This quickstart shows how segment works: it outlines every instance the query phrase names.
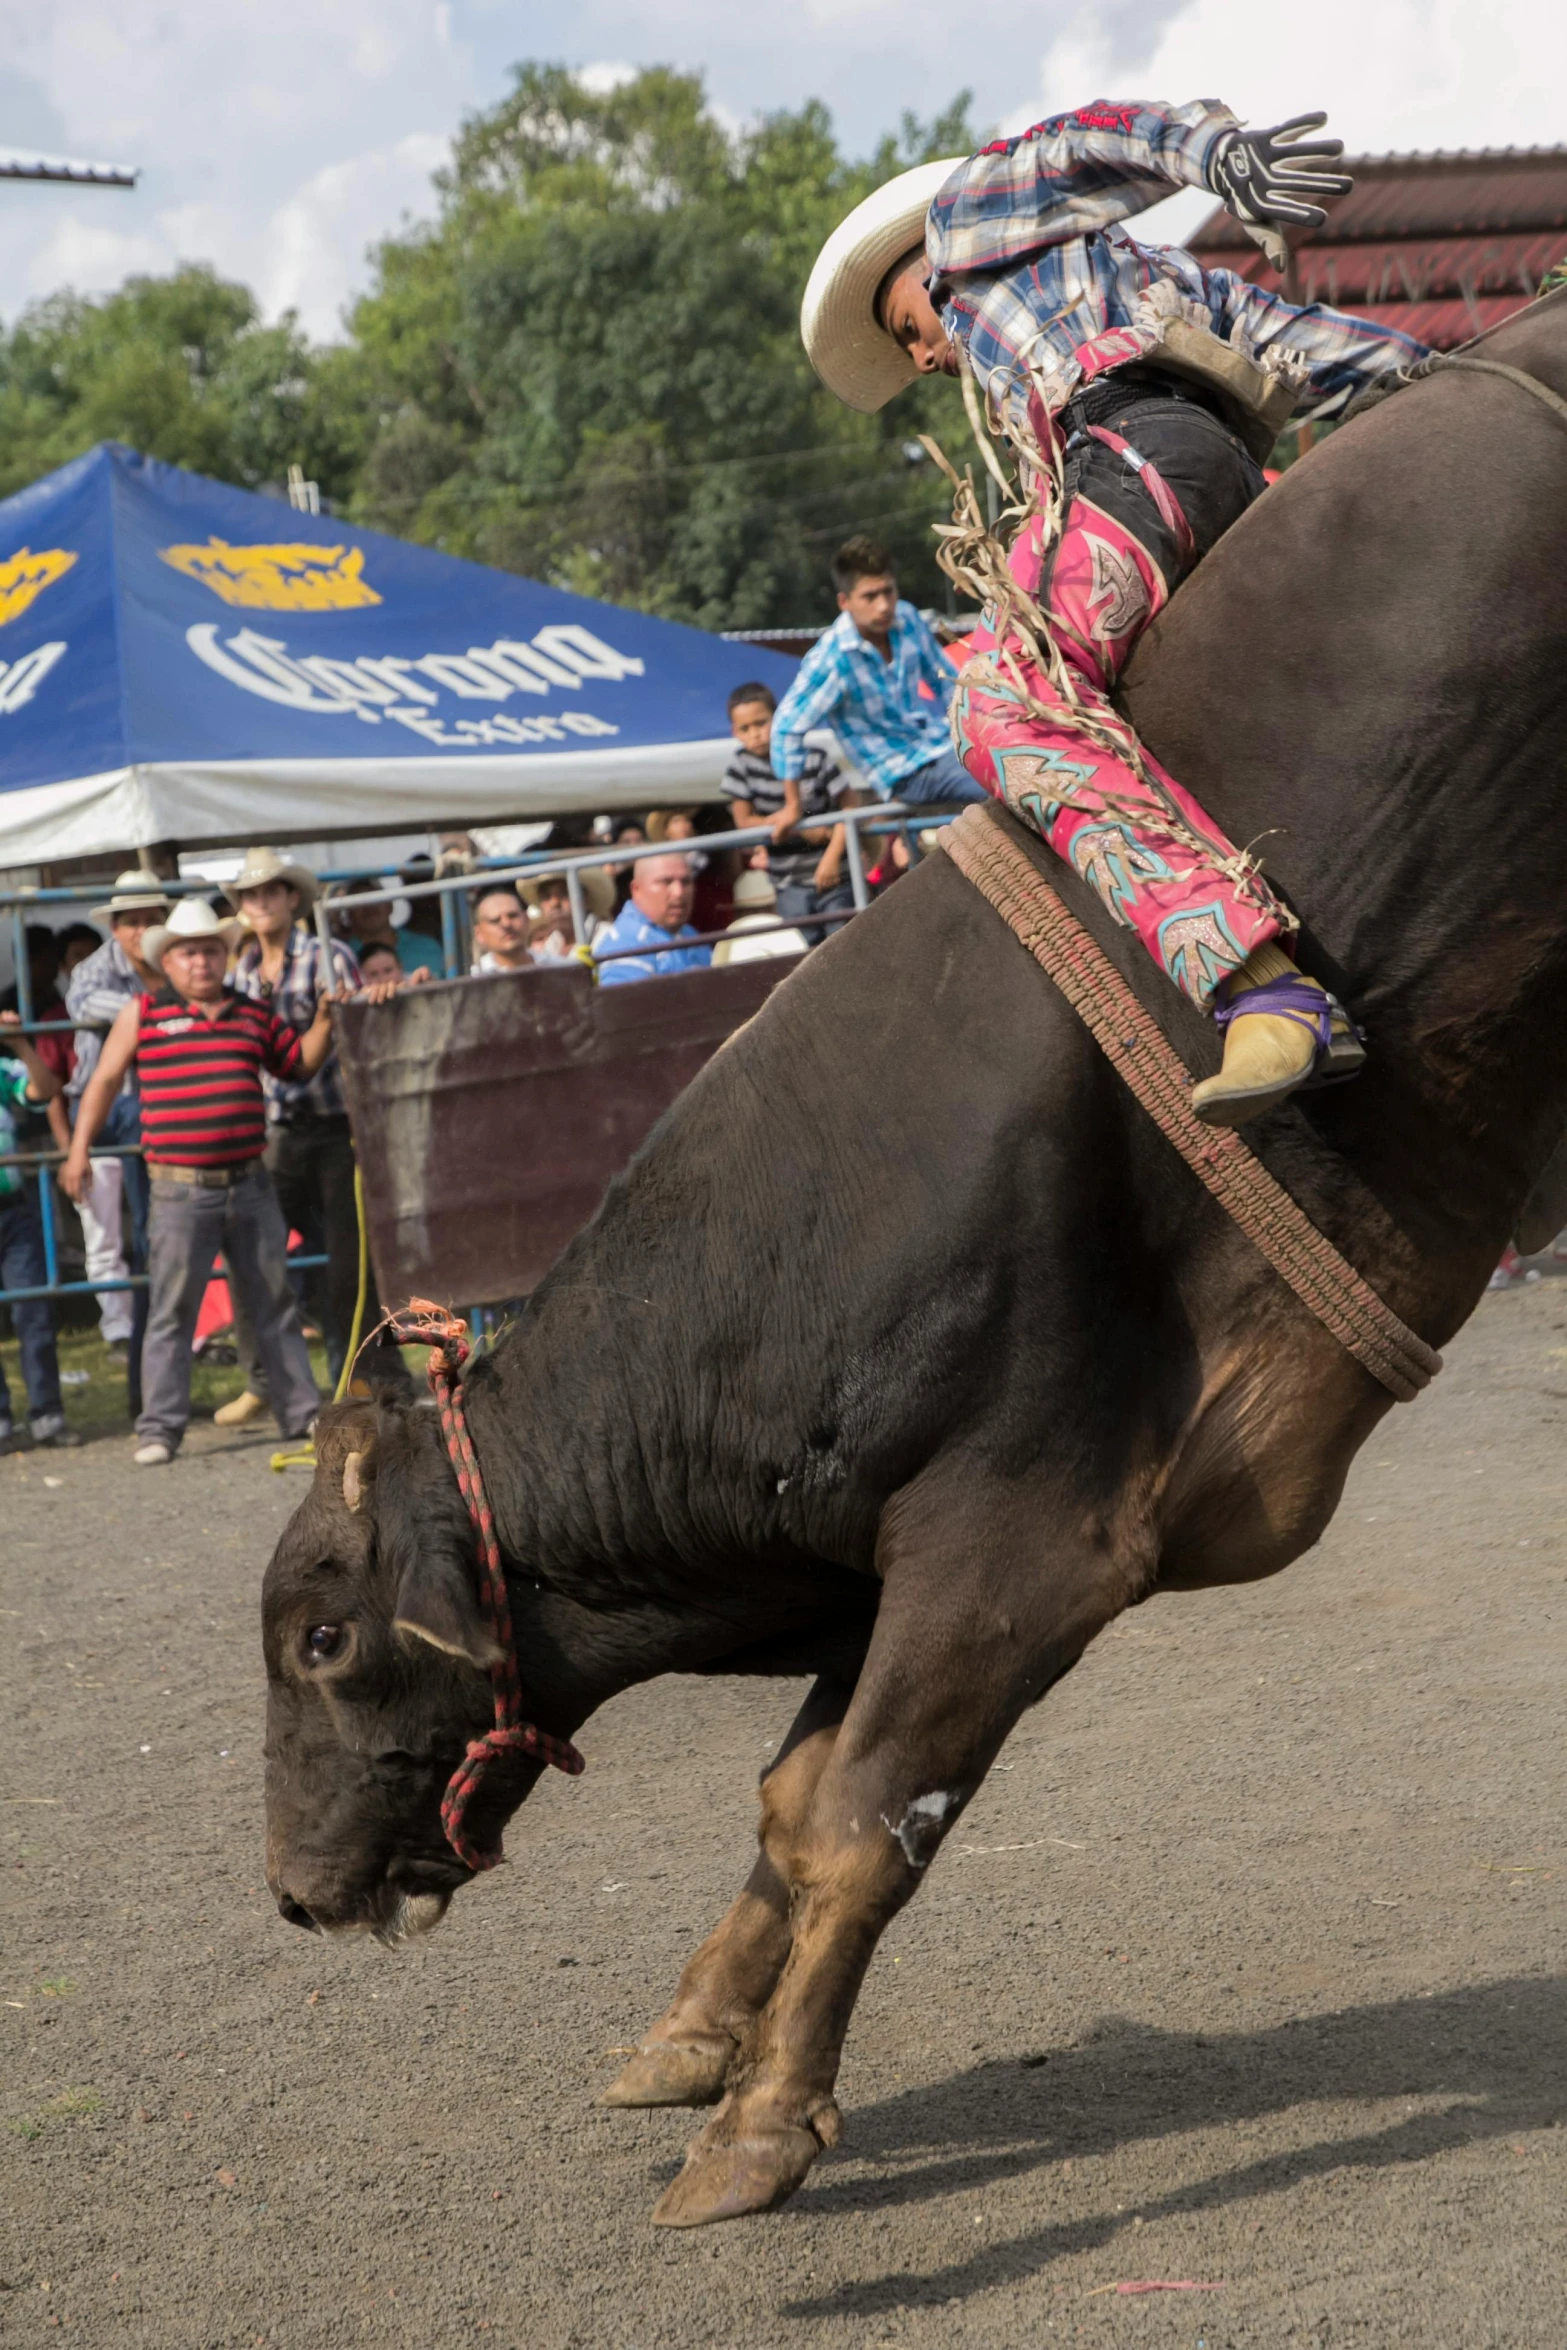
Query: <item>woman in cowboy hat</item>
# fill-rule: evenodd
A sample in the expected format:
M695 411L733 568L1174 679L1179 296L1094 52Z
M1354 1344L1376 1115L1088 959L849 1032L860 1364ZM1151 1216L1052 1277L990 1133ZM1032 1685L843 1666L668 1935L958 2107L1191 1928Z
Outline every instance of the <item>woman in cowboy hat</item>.
M1220 104L1097 103L1049 119L970 158L928 164L885 185L852 212L823 247L803 298L802 335L816 371L850 406L873 412L921 373L968 374L979 388L990 425L1011 440L1031 507L1003 567L980 537L973 558L986 572L999 639L982 626L952 706L953 738L969 774L1067 857L1175 982L1226 1026L1223 1071L1195 1089L1194 1106L1208 1122L1236 1126L1308 1083L1354 1073L1365 1056L1342 1014L1316 981L1299 974L1278 941L1288 917L1260 875L1133 738L1109 696L1134 643L1188 571L1264 486L1259 463L1296 407L1339 410L1357 390L1422 358L1423 345L1318 304L1304 310L1176 248L1137 245L1117 224L1177 186L1210 187L1283 267L1282 226L1323 224L1322 202L1348 192L1338 140L1304 140L1325 118L1303 115L1272 130L1248 131ZM1043 667L1016 631L1017 614L1050 639Z

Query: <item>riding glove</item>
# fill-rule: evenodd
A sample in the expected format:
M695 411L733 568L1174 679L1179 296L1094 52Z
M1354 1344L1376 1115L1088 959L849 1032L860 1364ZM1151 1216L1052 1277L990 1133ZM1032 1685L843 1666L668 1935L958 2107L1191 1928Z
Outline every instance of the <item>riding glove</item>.
M1282 268L1282 238L1266 233L1271 224L1310 228L1322 227L1327 216L1320 199L1346 195L1354 184L1348 175L1330 168L1343 156L1343 142L1335 137L1302 143L1304 133L1320 129L1327 119L1323 112L1300 115L1271 129L1230 132L1221 140L1207 166L1208 185Z

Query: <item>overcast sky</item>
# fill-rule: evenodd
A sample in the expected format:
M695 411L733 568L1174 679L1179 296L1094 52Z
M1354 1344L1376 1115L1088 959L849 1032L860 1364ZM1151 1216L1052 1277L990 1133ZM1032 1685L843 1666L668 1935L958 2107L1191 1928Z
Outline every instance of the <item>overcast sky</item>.
M928 116L971 85L978 119L1010 128L1091 97L1219 95L1254 122L1324 105L1354 152L1567 141L1567 8L1544 0L1316 0L1308 10L1273 9L1254 0L1107 0L1081 8L1000 0L967 9L949 0L641 0L578 0L571 12L525 0L87 0L0 0L0 143L138 163L144 175L135 194L0 187L0 309L6 316L60 286L105 290L132 272L203 259L255 286L269 314L293 305L316 336L338 332L343 303L364 280L366 246L429 206L428 181L462 115L501 96L512 61L534 55L602 73L652 61L705 70L712 99L734 121L815 95L830 104L846 144L862 151L908 107Z

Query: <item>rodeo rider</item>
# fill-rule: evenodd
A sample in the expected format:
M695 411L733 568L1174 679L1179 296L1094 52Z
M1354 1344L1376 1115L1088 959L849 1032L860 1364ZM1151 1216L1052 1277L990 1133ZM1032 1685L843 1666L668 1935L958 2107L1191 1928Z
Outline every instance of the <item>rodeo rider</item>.
M1426 356L1411 338L1316 304L1301 308L1177 248L1139 245L1116 224L1179 186L1209 187L1283 267L1282 227L1321 225L1321 202L1349 192L1338 139L1306 139L1326 118L1307 114L1271 130L1244 130L1224 105L1098 102L993 143L972 158L927 164L882 186L843 221L820 253L803 299L802 336L818 375L853 408L876 411L918 374L971 372L991 428L1011 442L1031 505L1005 560L1020 600L992 598L952 704L953 739L969 773L1075 865L1187 996L1213 1011L1226 1036L1221 1073L1195 1087L1193 1105L1210 1124L1237 1126L1304 1086L1356 1073L1365 1054L1340 1008L1278 943L1290 920L1254 867L1134 739L1108 698L1135 642L1183 578L1265 486L1260 466L1283 423L1301 408L1336 414L1361 388ZM1015 631L1018 610L1038 617L1062 666L1065 695ZM1059 467L1059 529L1051 528L1052 478Z

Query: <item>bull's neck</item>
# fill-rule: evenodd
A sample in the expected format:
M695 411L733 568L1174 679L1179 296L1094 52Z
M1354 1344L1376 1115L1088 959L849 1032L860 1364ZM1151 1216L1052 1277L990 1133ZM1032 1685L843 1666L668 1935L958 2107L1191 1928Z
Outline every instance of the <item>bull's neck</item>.
M471 1375L466 1392L469 1425L502 1548L524 1681L545 1715L555 1705L575 1723L618 1691L660 1672L694 1669L727 1644L722 1612L709 1606L703 1578L676 1557L667 1502L651 1465L669 1448L654 1429L638 1427L652 1397L672 1392L672 1366L636 1358L624 1342L581 1327L580 1300L556 1313L546 1297ZM560 1320L574 1322L569 1366ZM591 1413L580 1381L586 1365L593 1385Z

